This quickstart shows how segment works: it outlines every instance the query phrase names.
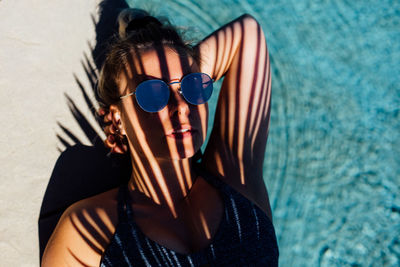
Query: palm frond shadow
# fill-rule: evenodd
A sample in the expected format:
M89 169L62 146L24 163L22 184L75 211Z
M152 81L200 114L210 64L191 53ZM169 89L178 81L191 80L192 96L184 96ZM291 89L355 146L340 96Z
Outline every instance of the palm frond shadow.
M66 93L64 93L70 111L73 116L85 135L93 146L102 146L101 136L97 131L95 127L92 126L87 118L86 118L70 96ZM85 72L86 76L91 88L91 90L97 99L96 83L98 76L88 57L86 53L84 53L84 61L81 61L81 64ZM75 80L82 94L84 100L88 109L90 110L91 114L96 121L99 128L103 126L101 119L97 115L96 111L96 107L93 103L88 94L83 84L77 76L73 74ZM58 126L59 126L63 133L71 139L72 143L69 142L64 138L61 135L57 134L57 137L60 142L65 148L69 148L75 144L82 145L83 143L81 140L61 123L57 122ZM62 148L58 148L59 151L62 152ZM89 46L93 50L94 49Z
M89 96L88 92L92 92L98 102L96 89L97 73L95 69L99 69L103 61L108 41L116 29L115 21L120 10L128 7L124 0L105 0L100 3L100 19L96 22L92 14L92 18L96 31L96 44L94 48L89 45L93 60L91 61L85 52L83 56L82 65L89 85L86 89L81 80L74 73L73 76L85 102L86 107L79 107L69 95L65 93L66 102L72 115L91 145L83 145L83 141L79 138L77 133L69 129L60 121L56 121L61 133L56 135L59 142L57 149L61 153L56 163L49 181L42 203L38 222L39 232L40 261L41 260L45 247L59 219L68 206L78 201L116 187L128 180L130 175L129 160L128 156L112 155L111 157L107 156L108 150L104 147L102 139L98 131L102 126L102 122L96 114L96 105ZM81 111L86 108L90 109L90 114L96 123L95 128L90 122L89 118ZM90 62L94 62L95 66Z

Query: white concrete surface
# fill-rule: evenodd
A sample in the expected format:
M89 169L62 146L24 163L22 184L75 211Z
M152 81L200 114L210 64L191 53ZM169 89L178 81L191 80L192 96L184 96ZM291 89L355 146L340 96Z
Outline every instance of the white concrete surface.
M90 54L88 43L95 44L95 29L91 19L91 14L97 18L98 0L58 0L54 1L42 0L23 1L19 0L0 0L0 108L1 128L0 143L1 147L0 160L0 266L39 266L38 228L37 223L41 202L54 165L59 155L58 147L63 148L55 135L62 132L56 122L62 123L87 144L89 144L69 111L64 93L68 94L83 111L86 115L90 116L74 78L73 73L82 81L85 87L90 88L81 64L84 53Z

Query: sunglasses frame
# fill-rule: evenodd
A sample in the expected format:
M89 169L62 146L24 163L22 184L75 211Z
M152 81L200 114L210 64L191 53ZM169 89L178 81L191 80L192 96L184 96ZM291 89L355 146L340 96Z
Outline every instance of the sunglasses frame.
M212 79L208 74L205 73L195 72L194 73L190 73L182 77L183 78L179 81L173 81L177 79L174 79L172 82L168 83L164 82L163 80L157 79L153 79L144 81L140 83L139 84L136 88L141 84L148 81L156 81L160 82L164 84L169 88L170 88L170 85L175 84L182 84L185 78L193 74L197 74L206 75L210 80L212 83L216 80ZM163 109L166 105L156 111L148 111L142 107L138 100L137 101L136 92L138 90L134 89L136 90L128 94L119 97L122 101L125 98L127 98L133 95L135 95L135 97L136 101L141 108L145 111L150 113L157 112ZM178 93L183 96L186 101L191 104L195 105L199 105L200 104L195 104L189 101L185 96L182 91L182 87L180 86L178 90ZM209 99L203 103L199 103L202 104L207 103ZM169 100L169 95L168 98Z

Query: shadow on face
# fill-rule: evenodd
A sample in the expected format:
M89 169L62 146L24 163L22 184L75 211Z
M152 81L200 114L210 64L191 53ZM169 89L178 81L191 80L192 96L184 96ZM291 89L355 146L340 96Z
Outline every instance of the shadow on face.
M132 97L124 98L120 103L121 119L132 153L149 158L182 159L192 157L200 148L205 139L207 130L208 112L208 104L195 105L188 103L179 92L180 83L169 85L169 99L167 105L157 112L147 112L140 107L134 93ZM120 94L124 95L135 92L137 85L147 80L161 80L168 84L174 81L180 81L185 75L198 71L198 67L195 61L183 51L166 46L158 46L141 53L132 53L129 62L120 75L119 86ZM183 129L185 132L188 128L188 132L180 133Z
M179 188L185 196L192 185L193 179L188 161L183 160L193 157L200 148L206 137L208 118L208 103L197 105L189 104L179 92L180 83L169 84L173 81L181 81L185 75L198 71L198 67L195 61L185 53L180 50L165 46L157 46L141 53L134 52L119 77L119 92L121 96L134 92L139 84L149 80L156 80L165 82L169 91L169 98L167 104L157 112L147 112L139 105L135 94L121 100L118 107L121 120L121 128L127 139L131 156L133 175L137 177L135 186L142 192L153 199L157 203L167 203L174 217L176 217L176 213L172 198L173 193L171 188ZM163 163L172 162L172 168L165 169ZM172 182L165 179L172 175L178 178Z

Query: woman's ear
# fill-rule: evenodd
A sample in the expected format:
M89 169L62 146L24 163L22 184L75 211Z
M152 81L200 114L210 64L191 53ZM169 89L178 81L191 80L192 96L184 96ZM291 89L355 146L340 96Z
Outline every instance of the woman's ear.
M115 131L119 133L121 135L126 135L125 129L123 123L121 119L121 113L119 107L116 105L110 105L110 109L109 107L110 112L112 124L115 129Z

